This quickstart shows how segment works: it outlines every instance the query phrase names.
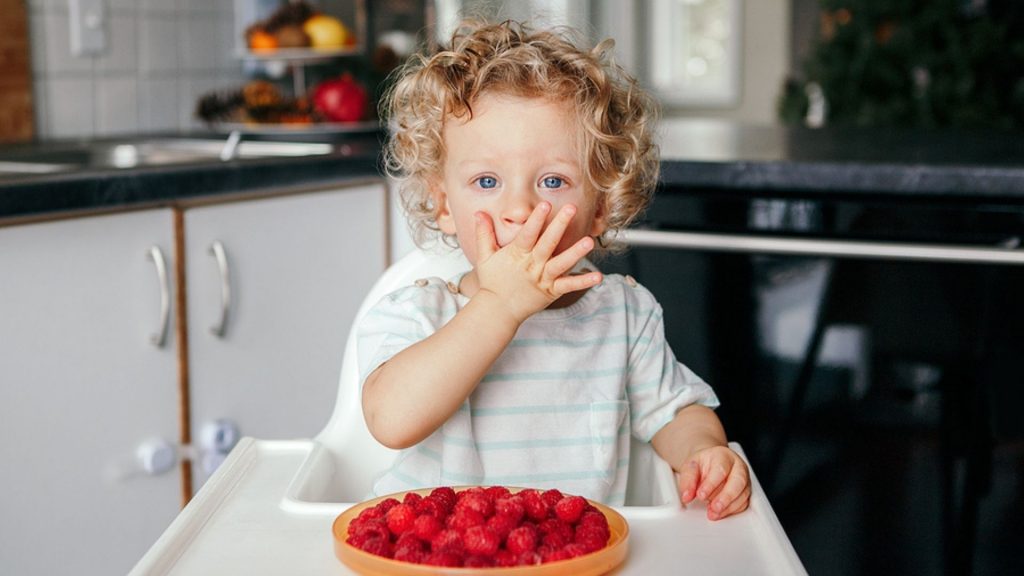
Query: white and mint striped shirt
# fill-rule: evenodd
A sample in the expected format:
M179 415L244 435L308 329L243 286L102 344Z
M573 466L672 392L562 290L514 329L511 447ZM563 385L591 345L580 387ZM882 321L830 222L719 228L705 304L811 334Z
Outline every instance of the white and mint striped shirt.
M646 442L682 408L695 402L714 408L719 403L711 387L678 361L665 341L661 307L647 289L620 275L606 275L603 282L567 308L540 311L521 325L515 337L462 407L440 428L416 446L403 450L373 487L377 495L430 486L490 484L558 489L614 505L624 503L631 434ZM399 351L433 333L452 318L469 300L450 291L443 279L431 278L387 295L365 315L358 332L360 381Z

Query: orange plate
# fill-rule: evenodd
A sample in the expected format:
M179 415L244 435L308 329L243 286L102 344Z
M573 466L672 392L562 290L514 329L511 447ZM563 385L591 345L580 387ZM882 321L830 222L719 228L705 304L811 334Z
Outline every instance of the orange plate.
M367 553L346 543L348 525L364 509L374 506L389 497L401 501L407 492L402 492L384 496L355 505L338 516L332 526L335 555L351 569L363 575L398 576L415 576L443 574L452 575L491 573L507 576L554 576L558 575L593 576L607 573L624 561L628 550L628 523L618 512L600 503L589 501L605 515L608 521L611 534L608 545L599 551L570 559L529 566L490 568L458 568L424 565L398 561ZM424 496L430 493L431 489L411 490ZM458 493L470 486L453 487ZM523 488L509 488L514 494Z

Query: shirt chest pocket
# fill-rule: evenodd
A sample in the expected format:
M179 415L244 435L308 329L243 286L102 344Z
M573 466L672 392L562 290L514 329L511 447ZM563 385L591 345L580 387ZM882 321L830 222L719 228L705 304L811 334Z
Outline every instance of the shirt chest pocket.
M590 404L589 424L595 468L604 472L609 479L614 478L618 466L620 430L624 424L628 408L628 401L599 401Z

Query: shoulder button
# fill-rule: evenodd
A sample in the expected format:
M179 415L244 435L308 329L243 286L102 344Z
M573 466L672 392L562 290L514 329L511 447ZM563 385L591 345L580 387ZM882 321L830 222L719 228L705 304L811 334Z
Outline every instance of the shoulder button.
M447 288L451 294L457 294L459 293L459 289L457 285L455 285L452 281L448 281L447 284Z
M626 283L631 287L637 287L638 284L636 280L630 275L626 275L624 278Z
M421 278L414 281L415 286L420 287L424 287L428 285L428 280L424 278Z

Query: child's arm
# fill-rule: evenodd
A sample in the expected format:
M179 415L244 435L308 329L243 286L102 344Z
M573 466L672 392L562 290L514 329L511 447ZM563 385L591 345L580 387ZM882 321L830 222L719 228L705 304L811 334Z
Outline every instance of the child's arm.
M716 520L744 511L748 507L751 492L748 468L742 458L727 446L725 433L718 418L711 409L699 404L692 404L678 411L674 419L655 434L651 441L657 453L679 473L679 489L683 504L691 502L696 498L708 502L707 514L709 519Z
M480 287L464 308L434 334L398 353L371 373L364 383L362 397L363 413L370 431L379 442L393 448L409 447L429 436L453 414L473 390L512 339L521 323L534 313L545 308L562 295L594 286L601 281L601 273L567 276L573 266L593 248L593 239L586 237L556 256L554 251L575 214L575 206L565 205L545 230L544 224L551 205L543 201L535 209L512 242L503 248L497 246L493 222L483 212L477 215L477 261L474 268Z

